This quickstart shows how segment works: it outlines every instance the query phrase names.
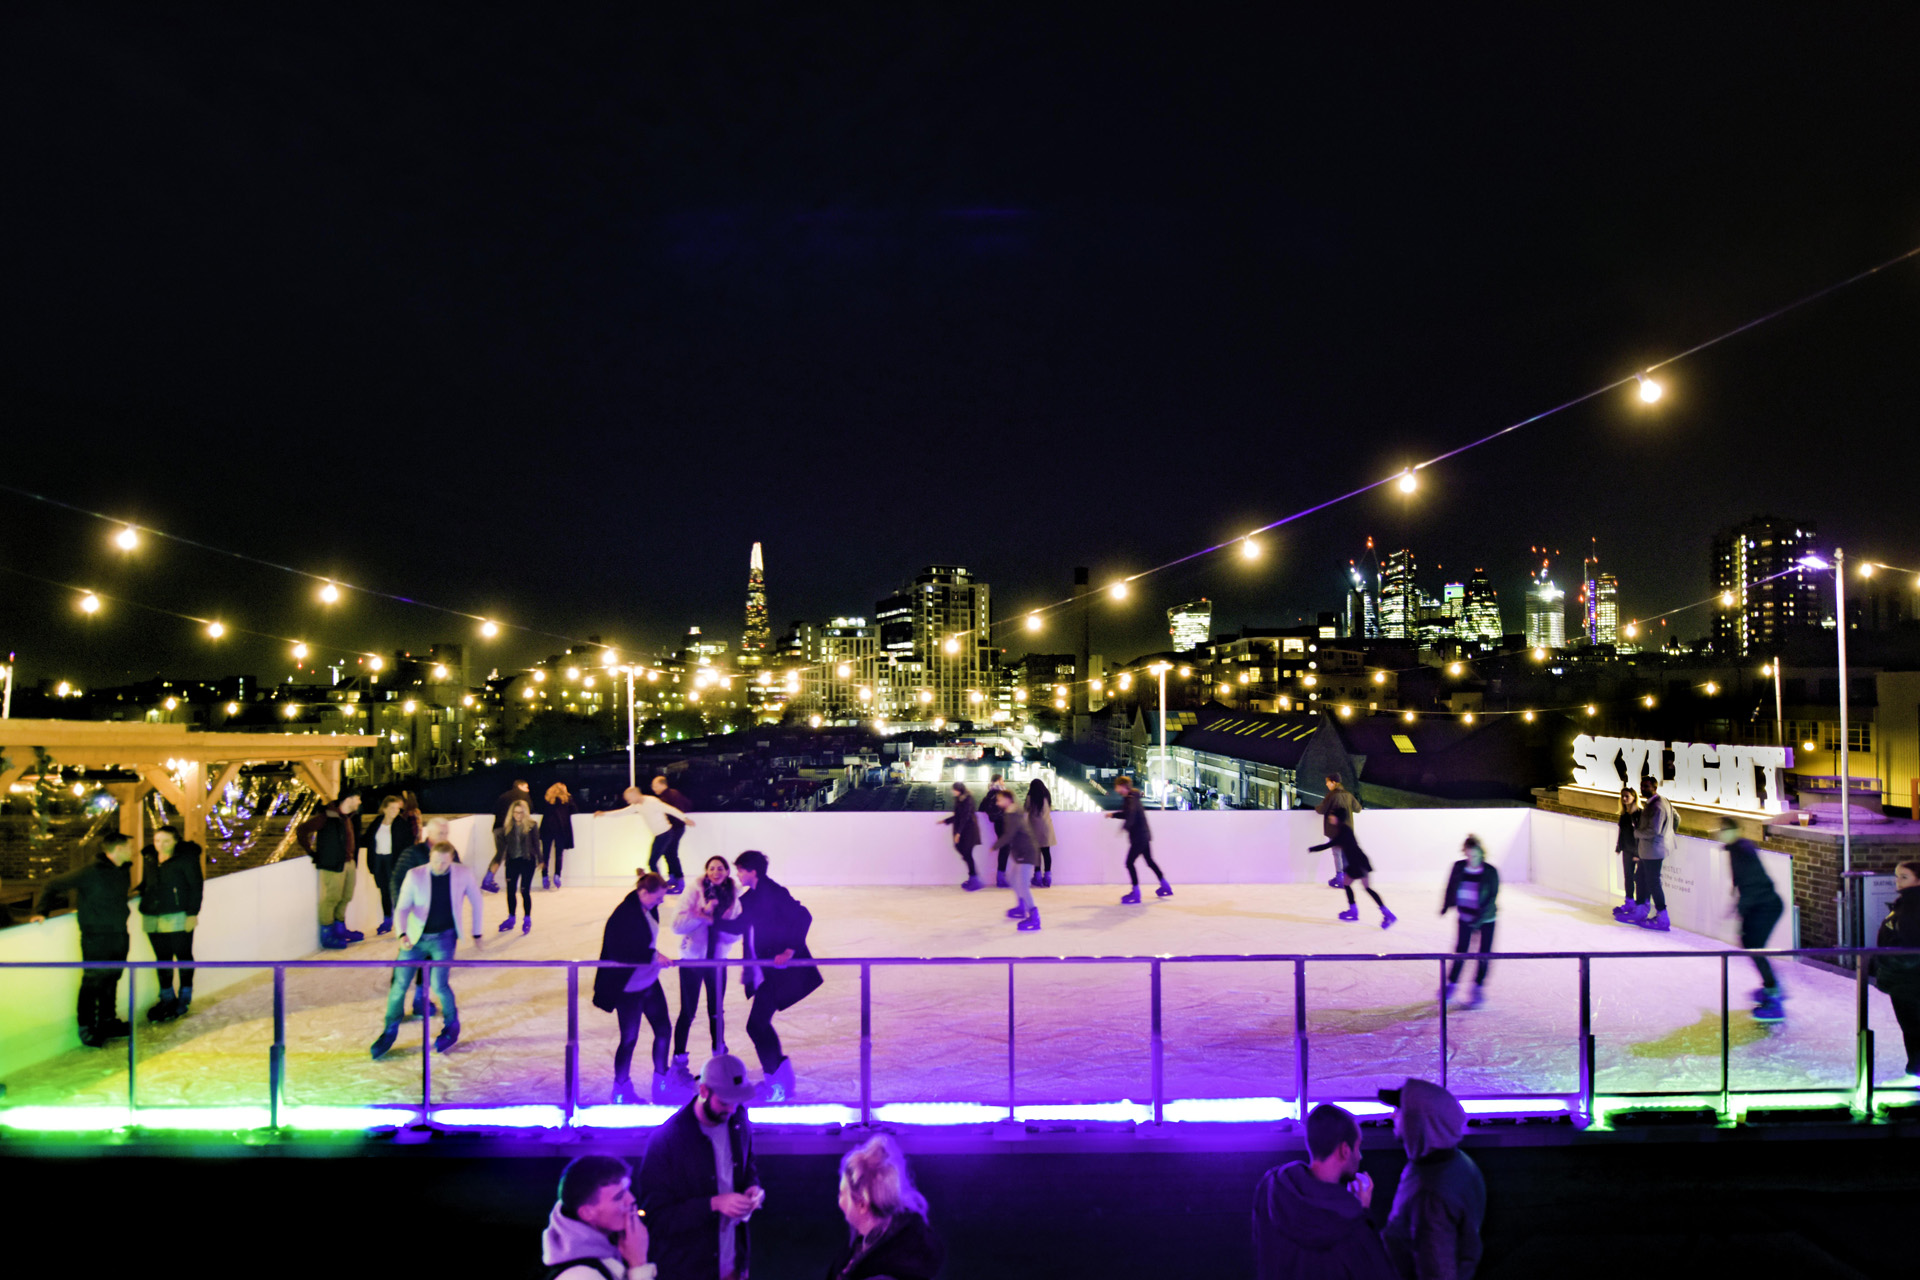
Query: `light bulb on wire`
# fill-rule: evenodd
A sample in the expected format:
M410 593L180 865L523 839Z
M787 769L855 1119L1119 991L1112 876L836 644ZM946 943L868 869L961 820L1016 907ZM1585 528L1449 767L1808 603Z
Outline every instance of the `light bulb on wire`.
M498 633L499 629L498 624L491 620L483 620L480 627L480 634L485 638L494 638Z
M1413 470L1410 466L1402 474L1398 481L1398 487L1403 494L1410 494L1415 492L1418 484Z
M223 637L226 629L222 623L218 621L212 621L207 624L206 630L209 637L216 640Z
M323 603L330 604L336 603L339 599L340 594L335 584L329 581L323 584L318 593L319 598Z
M85 613L89 615L97 613L102 606L99 597L89 590L79 602L78 607Z
M1041 629L1042 623L1039 613L1036 610L1028 614L1026 618L1026 629L1031 632L1036 632Z
M1659 401L1665 392L1661 383L1649 376L1637 373L1636 378L1638 385L1638 397L1642 403L1650 405Z
M132 551L139 545L139 536L135 526L129 525L121 529L114 539L116 546L125 551Z
M1114 583L1110 588L1110 594L1114 600L1123 600L1127 597L1129 590L1127 582L1123 580Z
M1241 540L1241 552L1244 558L1251 560L1259 558L1261 551L1260 544L1249 534Z
M308 656L309 650L308 646L303 642L296 642L292 647L292 656L297 660L303 660Z

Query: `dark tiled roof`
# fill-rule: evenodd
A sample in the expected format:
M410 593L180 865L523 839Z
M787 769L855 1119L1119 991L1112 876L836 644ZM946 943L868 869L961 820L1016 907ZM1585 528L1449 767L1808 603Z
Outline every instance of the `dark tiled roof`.
M1213 703L1196 713L1194 723L1171 741L1176 745L1199 751L1293 769L1321 721L1315 713L1277 714L1233 711ZM1178 723L1170 712L1170 728Z

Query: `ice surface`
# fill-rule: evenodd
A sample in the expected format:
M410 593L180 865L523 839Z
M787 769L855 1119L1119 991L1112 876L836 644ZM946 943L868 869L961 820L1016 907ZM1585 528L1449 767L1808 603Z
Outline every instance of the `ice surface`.
M814 914L813 948L820 957L1104 956L1389 953L1450 950L1455 921L1438 916L1439 886L1379 886L1402 920L1386 933L1364 895L1360 923L1338 922L1343 896L1322 886L1182 886L1174 898L1121 907L1110 886L1076 886L1037 891L1046 928L1019 934L1004 916L1011 894L922 888L807 888L800 895ZM1018 1105L1144 1100L1152 1095L1147 964L1022 966L1015 975L1013 1087ZM1005 1102L1009 1098L1008 965L872 968L873 1102ZM1237 961L1163 965L1166 1098L1292 1097L1295 1066L1293 964ZM1441 1079L1437 961L1323 961L1306 964L1312 1096L1363 1097L1410 1074ZM1720 959L1695 959L1594 961L1592 991L1601 1093L1720 1087ZM434 1103L469 1107L560 1102L567 1024L566 971L496 970L456 975L464 1038L432 1063ZM1458 1093L1573 1092L1577 1079L1577 962L1496 958L1483 1008L1449 1013L1445 1080ZM406 1022L399 1046L378 1064L366 1052L382 1021L385 970L290 970L287 977L287 1101L296 1105L418 1102L421 1095L420 1024ZM139 1106L264 1104L272 1030L270 977L265 975L198 1002L190 1019L140 1031L137 1072ZM1854 982L1796 963L1781 966L1790 1020L1770 1027L1750 1019L1751 962L1730 961L1732 1086L1736 1089L1846 1088L1853 1078ZM859 1102L860 970L829 968L825 987L777 1021L801 1080L801 1102ZM1710 951L1718 944L1684 932L1658 934L1614 923L1605 910L1520 884L1502 888L1497 943L1502 950ZM532 934L495 935L460 955L497 959L592 958L619 889L582 888L538 894ZM125 1042L103 1051L76 1050L8 1080L8 1104L127 1104ZM583 1104L608 1100L614 1019L590 1006L591 970L582 970L579 1012ZM1904 1052L1886 997L1870 993L1879 1081L1898 1080ZM737 975L726 1001L732 1048L753 1063ZM353 958L391 958L396 944L382 938L344 953ZM704 1012L695 1022L690 1045L696 1064L710 1049ZM667 975L669 1002L678 1012L677 976ZM646 1079L644 1039L635 1072Z

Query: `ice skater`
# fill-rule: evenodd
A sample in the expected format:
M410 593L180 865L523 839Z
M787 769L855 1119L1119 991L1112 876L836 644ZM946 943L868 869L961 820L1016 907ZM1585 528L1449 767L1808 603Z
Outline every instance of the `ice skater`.
M142 850L142 876L140 884L140 910L142 926L148 936L157 962L181 961L178 995L174 990L175 969L164 966L156 970L159 992L156 1004L147 1011L148 1021L165 1022L190 1013L194 984L193 941L203 897L202 847L195 841L180 841L177 830L169 824L156 830L153 843Z
M972 851L981 842L976 817L976 803L964 782L957 781L952 784L953 810L945 817L937 820L937 824L951 827L953 843L967 870L967 878L961 887L968 892L980 890L983 886L978 875Z
M1371 862L1357 842L1349 812L1336 806L1326 814L1326 825L1331 829L1328 841L1308 848L1310 852L1333 848L1339 865L1333 883L1345 893L1348 906L1337 917L1344 921L1358 921L1359 914L1352 884L1357 880L1382 913L1381 928L1388 929L1398 920L1370 884Z
M669 876L664 882L670 895L682 892L684 886L677 852L680 834L673 824L676 820L687 828L698 825L679 808L668 803L656 794L651 794L631 785L622 792L627 804L622 809L596 812L595 819L637 813L653 835L649 858L648 870L657 872L659 860L665 855ZM656 790L669 794L678 795L666 786L664 777L655 777Z
M640 872L635 889L619 903L605 925L599 959L631 967L600 967L596 972L592 1001L595 1007L617 1015L620 1038L614 1055L613 1103L630 1104L639 1101L629 1074L643 1016L652 1028L651 1056L653 1072L650 1097L655 1104L671 1101L668 1069L669 1019L666 996L658 977L672 960L659 950L659 907L666 894L666 882L654 872Z
M1765 947L1786 907L1761 862L1757 845L1742 835L1737 823L1725 821L1717 835L1728 852L1735 912L1741 920L1740 946L1748 951ZM1764 955L1751 956L1762 985L1752 993L1756 1004L1752 1014L1755 1022L1784 1022L1783 994L1771 962Z
M1636 819L1636 883L1635 904L1623 922L1661 931L1670 930L1662 879L1664 860L1673 848L1678 832L1677 818L1670 802L1658 794L1658 780L1649 776L1642 779L1641 789L1644 800Z
M28 921L43 922L55 901L68 892L73 895L82 961L126 961L130 946L128 927L132 860L136 855L127 835L111 831L102 838L100 850L92 861L43 883ZM91 1048L103 1047L107 1040L130 1036L130 1023L118 1017L116 994L122 971L118 966L81 969L76 1010L79 1042Z
M518 921L523 934L530 933L532 925L532 879L540 854L540 827L526 800L516 800L510 806L501 826L495 832L496 864L504 864L508 915L498 927L499 932L511 932ZM525 914L516 905L516 892Z
M741 898L741 911L735 919L715 919L712 927L720 933L745 935L747 958L763 962L744 969L743 986L752 1003L746 1028L761 1063L764 1077L754 1099L759 1103L791 1100L796 1088L793 1063L784 1053L772 1020L776 1014L801 1001L824 983L817 966L788 967L792 959L812 960L806 939L813 917L791 892L767 876L768 860L763 852L748 849L735 859L736 874L746 891Z
M1889 997L1904 1038L1907 1077L1920 1077L1920 955L1878 957L1874 961L1874 982ZM1875 946L1881 948L1920 948L1920 861L1903 861L1895 869L1896 898L1877 932Z
M1356 794L1344 788L1338 775L1330 774L1324 777L1326 793L1314 810L1323 817L1323 833L1330 842L1313 848L1324 849L1329 847L1341 822L1351 827L1355 815L1363 808ZM1334 875L1329 881L1330 887L1341 888L1342 866L1340 853L1336 847Z
M1000 811L1002 833L995 846L996 852L1003 860L1011 854L1013 875L1012 884L1017 901L1007 912L1008 918L1016 920L1020 931L1038 931L1041 927L1040 915L1031 893L1032 880L1038 861L1038 849L1034 842L1027 816L1009 790L989 791L989 801Z
M1122 822L1129 844L1126 865L1132 887L1120 901L1124 905L1141 903L1140 884L1136 863L1142 859L1159 880L1156 897L1173 897L1173 890L1151 853L1151 837L1140 794L1130 779L1123 776L1116 781L1115 788L1121 798L1121 809L1106 816Z
M737 950L737 940L712 929L714 919L737 918L740 908L729 861L720 855L708 858L701 880L673 924L673 931L681 936L681 959L727 959ZM679 1009L674 1028L674 1046L671 1073L676 1084L690 1090L695 1082L689 1063L687 1048L702 989L706 990L709 1027L714 1055L726 1053L723 1018L726 969L689 966L679 968Z
M1033 840L1038 849L1040 861L1033 882L1034 888L1051 888L1052 849L1055 839L1051 813L1051 799L1050 790L1042 779L1036 777L1029 783L1025 804L1026 813Z
M377 1060L391 1049L397 1037L407 994L422 961L452 961L457 948L459 907L464 900L470 907L472 941L477 949L482 943L483 894L470 869L456 863L454 845L441 840L432 846L428 862L407 872L396 901L395 929L405 941L390 979L384 1029L371 1047L371 1057ZM443 1019L441 1032L434 1042L435 1050L444 1054L457 1042L461 1030L448 966L432 967L430 983Z
M1487 979L1495 929L1499 873L1486 859L1484 847L1476 835L1467 835L1462 847L1464 857L1453 865L1440 912L1443 917L1450 908L1458 912L1458 928L1454 959L1448 973L1442 1001L1452 1001L1471 941L1477 932L1479 953L1473 989L1465 1007L1477 1009L1484 1001L1484 985Z
M1009 888L1009 882L1007 877L1008 855L1001 845L1003 826L1002 809L996 798L1001 794L1010 794L1010 790L1005 782L1003 775L995 774L991 779L982 801L982 808L994 833L994 848L997 853L996 866L996 888Z
M1621 809L1618 815L1615 850L1620 855L1623 875L1623 903L1614 909L1614 917L1625 923L1631 916L1636 902L1637 870L1637 834L1636 827L1639 810L1639 797L1632 787L1622 787L1620 794Z

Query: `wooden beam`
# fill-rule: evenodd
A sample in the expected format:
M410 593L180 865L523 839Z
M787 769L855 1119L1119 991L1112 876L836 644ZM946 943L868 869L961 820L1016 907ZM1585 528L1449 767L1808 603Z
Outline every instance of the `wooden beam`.
M184 811L191 806L188 792L175 783L173 779L163 767L145 766L140 771L142 776L150 786L178 809Z
M296 760L291 763L295 777L319 795L323 803L331 803L338 795L337 786L330 789L322 775L310 766L310 761Z
M208 805L216 804L227 785L236 777L242 766L240 762L228 762L220 765L211 782L204 790Z

